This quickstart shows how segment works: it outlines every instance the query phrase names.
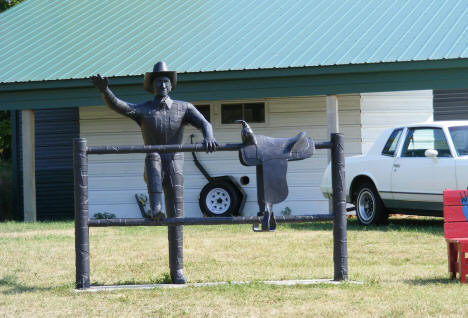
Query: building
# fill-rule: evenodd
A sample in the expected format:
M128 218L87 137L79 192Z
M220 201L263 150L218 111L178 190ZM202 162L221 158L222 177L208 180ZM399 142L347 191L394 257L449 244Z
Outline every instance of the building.
M165 60L171 69L178 71L179 84L172 96L203 107L209 113L218 141L235 142L240 140L240 127L223 121L223 111L256 107L258 115L253 127L256 133L285 137L304 131L317 141L327 140L330 132L339 130L345 134L346 155L359 154L366 150L382 128L400 123L425 120L432 116L432 90L454 90L468 87L468 44L466 4L462 0L445 3L437 1L307 1L220 1L155 3L122 1L116 6L110 2L66 2L46 3L35 0L28 0L2 14L0 24L5 31L0 46L0 108L16 110L13 114L15 132L16 176L18 189L24 189L24 213L18 208L18 216L27 219L72 216L71 163L71 138L79 136L88 138L89 144L141 144L137 125L105 109L99 95L86 78L98 72L110 78L111 88L124 100L139 102L152 97L142 89L143 75L158 60ZM90 213L109 212L122 216L139 216L133 194L146 190L142 179L143 161L141 156L109 156L90 157ZM313 158L289 165L290 196L278 209L289 206L295 214L327 212L328 204L317 191L322 172L327 163L327 153L318 152ZM236 154L199 155L213 175L232 174L236 179L246 175L253 181L254 171L238 163ZM205 181L186 155L186 215L199 215L197 196ZM255 185L252 181L244 187L248 195L245 214L255 214ZM187 130L186 142L194 131Z

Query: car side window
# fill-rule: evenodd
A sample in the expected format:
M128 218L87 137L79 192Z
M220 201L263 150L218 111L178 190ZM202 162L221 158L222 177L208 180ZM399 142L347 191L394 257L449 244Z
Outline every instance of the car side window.
M400 128L394 130L387 141L382 151L382 155L390 156L394 156L395 154L396 148L401 135L403 130L404 129Z
M458 155L460 156L464 156L468 155L468 126L457 126L453 127L448 128L452 138L452 140Z
M402 157L425 157L425 151L428 149L434 149L438 151L438 157L451 157L451 155L447 141L442 129L438 128L414 128L410 129L405 140L402 152Z

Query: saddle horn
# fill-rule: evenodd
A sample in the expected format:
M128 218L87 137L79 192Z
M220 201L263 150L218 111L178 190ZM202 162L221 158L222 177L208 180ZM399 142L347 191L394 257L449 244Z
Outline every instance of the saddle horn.
M257 145L257 141L254 133L253 132L253 131L246 121L242 120L238 120L234 121L237 123L241 123L242 125L241 135L242 141L244 145Z

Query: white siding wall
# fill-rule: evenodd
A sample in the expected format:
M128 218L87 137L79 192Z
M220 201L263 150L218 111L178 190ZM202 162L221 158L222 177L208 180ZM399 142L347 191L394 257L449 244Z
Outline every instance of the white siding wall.
M355 94L353 95L338 95L339 123L339 132L344 134L345 140L345 157L349 156L361 154L361 129L360 106L360 94Z
M433 99L432 90L421 90L419 91L383 92L379 93L361 93L362 148L362 153L366 153L380 134L384 129L399 125L403 125L416 122L422 122L433 119Z
M90 155L89 160L89 201L90 217L99 212L113 212L119 217L140 217L139 211L134 198L134 193L146 193L146 186L142 178L145 155L137 154L129 155ZM307 135L317 141L328 141L326 122L325 96L312 97L265 99L267 111L266 124L252 124L254 133L277 137L291 137L301 131L306 131ZM328 213L328 201L323 198L319 190L321 176L327 164L327 150L318 150L311 159L288 163L288 173L289 195L285 202L274 206L277 214L288 205L294 214ZM102 107L80 107L80 131L81 137L87 138L89 145L103 145L108 144L131 145L141 144L141 134L136 123ZM248 196L244 211L244 215L255 215L258 209L256 202L255 168L242 166L239 162L237 152L221 152L211 154L199 153L199 158L212 176L233 175L238 181L241 176L248 176L251 183L243 187ZM361 153L360 100L359 95L338 96L340 131L345 134L345 151L347 156ZM198 193L207 182L193 163L190 153L185 154L185 216L201 216L198 204ZM216 139L220 142L240 142L240 125L220 125L220 102L211 102L211 115ZM195 133L195 141L201 141L202 137L201 133L192 127L186 127L185 142L190 143L190 134Z

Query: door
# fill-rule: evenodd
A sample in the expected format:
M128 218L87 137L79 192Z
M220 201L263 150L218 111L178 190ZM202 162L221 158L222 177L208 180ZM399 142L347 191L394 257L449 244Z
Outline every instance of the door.
M453 126L448 129L452 140L455 152L457 156L455 160L456 172L457 185L455 189L468 189L468 126Z
M441 210L442 198L442 193L445 188L456 188L455 167L455 162L449 148L445 134L441 128L427 127L408 128L408 132L404 141L400 155L396 157L394 162L391 176L392 192L395 207L404 209ZM438 153L436 157L426 157L425 153L427 149L435 149Z

